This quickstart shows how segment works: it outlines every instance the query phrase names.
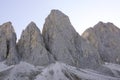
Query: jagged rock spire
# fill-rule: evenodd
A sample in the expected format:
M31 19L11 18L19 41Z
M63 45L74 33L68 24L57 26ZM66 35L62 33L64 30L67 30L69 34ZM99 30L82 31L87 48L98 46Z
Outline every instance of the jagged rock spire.
M18 56L16 48L16 34L13 27L11 22L8 22L4 23L2 26L1 24L0 31L0 60L3 61L1 60L6 60L6 63L10 65L12 64L16 64L18 61Z
M46 47L51 54L53 55L56 60L72 65L82 67L93 67L93 64L95 68L96 66L96 65L100 64L100 58L98 52L91 46L84 41L81 37L75 30L71 24L69 19L68 16L67 16L60 11L58 10L52 10L51 12L46 19L45 22L42 33L45 43Z
M100 22L98 23L92 28L87 29L83 34L82 36L90 43L98 50L101 57L103 61L108 62L120 63L120 29L117 28L114 24L109 22L107 23Z
M18 50L21 57L21 60L24 61L25 61L32 64L37 65L46 65L50 64L54 60L51 54L45 49L44 44L43 38L40 32L40 31L34 22L31 22L27 27L22 33L21 37L18 43Z

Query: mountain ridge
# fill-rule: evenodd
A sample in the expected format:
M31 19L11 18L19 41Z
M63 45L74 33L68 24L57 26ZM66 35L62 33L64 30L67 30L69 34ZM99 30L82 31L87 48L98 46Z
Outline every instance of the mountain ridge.
M8 80L13 80L12 76L13 77L17 80L37 80L42 79L42 75L41 78L35 79L36 76L43 73L41 73L33 70L33 71L29 73L29 68L27 73L27 71L26 71L20 74L20 73L16 71L17 67L17 65L21 65L20 68L22 68L22 66L26 69L24 66L24 62L26 66L27 65L29 64L33 66L42 66L47 69L48 69L51 64L55 64L53 67L54 69L56 65L65 64L69 66L66 66L65 71L68 69L68 72L56 73L59 76L64 74L68 77L63 77L63 80L110 80L120 80L120 73L119 69L120 59L120 29L116 27L113 23L108 22L108 23L99 22L93 27L89 28L80 36L76 31L72 25L69 19L69 17L62 12L58 10L51 10L50 14L46 17L42 32L40 30L37 26L32 20L23 31L20 38L18 42L16 42L17 37L11 22L7 22L2 25L0 25L0 61L5 63L4 64L4 65L8 66L9 64L10 70L0 72L4 76L0 76L0 79L5 80L10 79ZM78 71L78 73L74 74L74 72L75 71L77 72L77 70L74 70L73 71L73 72L69 72L70 69L66 67L71 66L78 68ZM45 75L52 77L51 79L46 78L46 76L44 76L44 80L50 80L54 79L57 80L56 77L48 75L48 71ZM79 72L79 68L80 69L86 72L85 74ZM13 70L10 66L14 64ZM90 76L89 77L85 77L85 75L90 75ZM113 68L114 64L118 66L118 68L114 66ZM54 74L54 73L50 71L50 74ZM27 78L23 77L23 78L20 76L26 76ZM89 71L85 70L87 69L91 70ZM103 77L105 78L99 78L101 77L99 76ZM8 75L6 72L9 72ZM9 74L10 72L12 75ZM93 76L95 77L91 76L92 75L95 75ZM57 61L58 63L55 62ZM109 65L106 64L111 64Z

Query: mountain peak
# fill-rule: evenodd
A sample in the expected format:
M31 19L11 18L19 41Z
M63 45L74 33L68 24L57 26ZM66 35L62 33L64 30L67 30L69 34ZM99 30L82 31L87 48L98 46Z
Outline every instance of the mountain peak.
M85 67L86 64L88 68L89 67L92 67L86 62L83 63L82 61L89 59L88 57L90 57L92 55L96 55L96 57L94 57L90 60L89 60L92 65L96 66L101 63L100 62L99 54L96 53L98 52L94 50L90 45L85 42L82 38L75 30L73 26L72 26L68 16L67 16L63 13L60 11L56 10L52 10L51 12L46 19L45 22L43 29L42 36L43 34L43 39L44 39L47 50L54 56L55 60L63 62L71 65ZM87 57L85 58L82 56L86 56L84 55L87 54ZM89 50L90 46L92 50L91 51ZM98 62L95 61L99 60L98 61ZM83 47L82 49L80 48Z
M12 27L12 22L8 21L10 22L3 23L0 28L1 29L5 31L9 34L12 32L15 32L13 26Z
M0 42L1 40L0 45L0 49L1 47L0 54L0 61L2 61L6 59L6 62L8 65L15 64L18 62L18 56L16 48L16 34L13 27L11 22L8 22L4 23L2 26L1 24L0 31Z
M48 16L45 21L46 23L51 23L51 24L56 25L56 26L53 27L57 27L57 25L63 25L63 24L72 24L70 23L69 17L60 11L58 10L51 10L50 14ZM65 27L65 26L61 26L61 27ZM66 27L67 27L67 26Z
M57 9L53 9L52 11L51 9L51 13L63 13L61 11Z
M36 25L35 22L31 21L28 25L28 26L35 25Z
M109 31L113 33L118 33L119 32L119 28L116 28L118 27L113 24L114 23L108 22L106 23L101 22L97 23L93 28L98 32L101 31L102 32Z
M44 46L44 43L43 38L41 34L39 29L34 22L30 22L32 23L29 23L25 30L23 31L20 39L18 43L18 51L21 57L21 60L24 61L25 61L32 64L36 65L40 65L44 66L42 65L47 65L51 63L52 62L51 58L54 60L50 54L49 53Z
M26 30L31 30L29 31L34 30L39 30L39 29L36 24L32 21L27 25Z
M45 21L45 22L42 33L44 34L49 28L49 30L53 30L54 33L56 28L56 30L59 30L63 32L66 30L70 31L69 30L73 32L74 30L75 32L75 30L71 24L71 23L68 16L61 12L62 11L56 10L51 10L50 14L48 16ZM52 32L51 31L51 33L52 33ZM69 33L70 32L68 32L68 33Z
M120 45L117 44L120 44L120 35L119 37L120 33L120 29L116 27L113 23L107 22L108 23L99 22L99 23L94 26L94 27L90 29L90 28L85 31L82 36L91 44L98 50L101 57L103 61L107 62L120 63L120 56L119 58L120 54L119 56L120 50L118 49L120 46Z
M45 22L42 33L41 35L40 29L37 26L33 21L30 22L22 33L20 39L16 45L16 34L13 27L11 22L7 22L2 25L0 25L0 80L82 80L120 80L120 65L119 67L120 61L120 29L118 28L113 24L109 22L105 23L101 21L99 22L94 26L88 29L84 32L82 36L79 35L74 28L71 23L68 16L60 11L55 9L50 11L50 13L46 19ZM4 60L5 62L7 64L4 64ZM118 64L112 64L114 63L118 63ZM8 65L13 65L11 66L6 66Z
M51 10L50 15L55 15L53 16L61 15L66 15L61 11L56 9L52 9L54 10ZM58 17L59 17L60 16L58 16Z

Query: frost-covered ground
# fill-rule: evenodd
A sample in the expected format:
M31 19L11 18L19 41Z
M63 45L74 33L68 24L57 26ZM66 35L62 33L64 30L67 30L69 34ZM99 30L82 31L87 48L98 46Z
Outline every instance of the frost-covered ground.
M40 66L35 66L25 62L20 62L19 64L15 65L8 66L3 63L5 62L1 62L0 65L0 80L120 80L120 65L116 64L108 63L104 65L103 66L110 69L113 74L117 75L115 76L110 76L104 75L100 73L97 71L89 69L84 69L73 67L69 65L59 62L54 63L46 67Z
M5 65L5 62L0 62L0 72L2 72L6 70L11 69L13 66L14 68L14 65L10 66Z

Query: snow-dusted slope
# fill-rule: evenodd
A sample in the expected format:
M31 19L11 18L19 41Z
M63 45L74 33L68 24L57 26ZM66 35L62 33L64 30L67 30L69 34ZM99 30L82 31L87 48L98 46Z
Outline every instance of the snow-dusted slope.
M6 62L0 62L0 72L2 72L6 70L10 69L14 67L14 65L8 66L5 64L4 63Z
M0 80L4 80L9 74L10 70L14 68L14 65L8 66L5 64L5 61L1 62L0 63Z
M1 64L0 62L0 80L120 80L120 65L109 63L108 63L104 65L103 66L107 68L111 69L111 70L116 77L108 76L102 74L97 71L89 69L84 69L73 67L69 65L59 62L54 63L45 67L41 66L34 66L28 63L24 62L20 62L19 64L10 66L5 65L3 61Z
M62 63L56 62L57 63L53 64L42 70L42 73L37 76L35 80L120 80L120 78L117 78L103 75L99 74L97 74L97 71L85 69L81 69L70 66Z

